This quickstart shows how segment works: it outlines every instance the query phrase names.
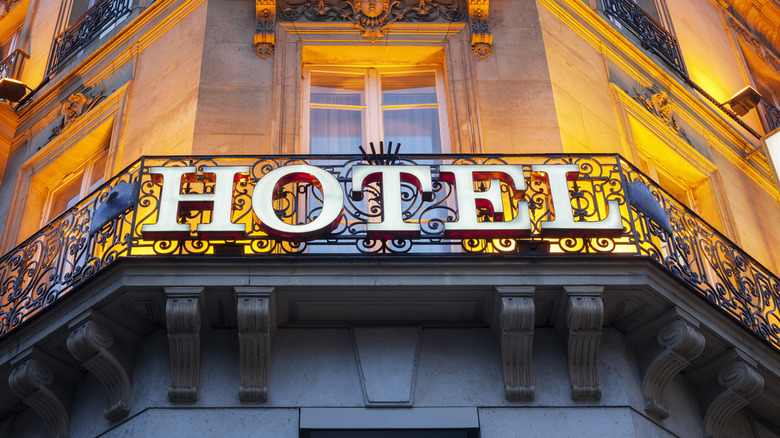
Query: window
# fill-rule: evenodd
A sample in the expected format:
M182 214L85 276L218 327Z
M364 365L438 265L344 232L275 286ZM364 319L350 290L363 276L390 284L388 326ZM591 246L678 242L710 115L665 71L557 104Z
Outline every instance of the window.
M379 141L402 143L402 153L441 153L450 151L443 75L441 67L373 67L369 68L310 66L304 69L302 152L316 154L358 153L358 145L367 146L370 141L377 146Z
M45 212L42 217L41 227L74 205L100 186L103 182L106 171L106 166L108 154L108 149L103 149L87 161L81 166L73 172L63 177L61 181L53 186L49 191L46 203Z

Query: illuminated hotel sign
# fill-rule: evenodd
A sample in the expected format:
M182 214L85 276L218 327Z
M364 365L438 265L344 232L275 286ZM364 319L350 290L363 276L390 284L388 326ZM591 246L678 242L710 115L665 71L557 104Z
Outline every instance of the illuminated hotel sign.
M253 215L263 232L275 238L303 241L325 238L337 227L343 217L346 195L353 201L361 201L365 187L381 187L378 205L382 214L366 225L367 237L374 239L414 239L421 235L420 223L405 219L402 183L413 185L425 201L434 197L432 170L428 165L355 165L351 171L351 187L346 194L341 181L325 169L307 164L295 164L273 169L257 180L251 198ZM523 165L497 164L453 164L437 166L438 180L453 185L458 217L444 222L444 236L455 238L512 238L529 236L533 229L527 201L523 199L526 186ZM144 224L141 229L144 239L181 239L190 237L190 224L178 221L181 210L210 210L210 220L195 224L195 230L201 238L221 237L242 238L247 234L247 224L231 222L235 183L249 178L250 166L208 166L200 168L186 167L150 167L149 172L161 187L156 222ZM532 173L545 176L554 214L540 223L540 231L546 235L606 236L622 234L623 228L618 202L610 199L606 205L608 212L603 219L595 221L575 221L568 184L579 177L579 166L572 164L537 164L530 166ZM322 192L319 215L304 223L291 223L277 216L274 204L282 187L292 183L310 183ZM182 181L193 177L199 170L213 182L209 193L182 193ZM511 209L517 212L511 218L501 191L501 185L508 186L513 196ZM479 221L480 213L489 212L490 221Z

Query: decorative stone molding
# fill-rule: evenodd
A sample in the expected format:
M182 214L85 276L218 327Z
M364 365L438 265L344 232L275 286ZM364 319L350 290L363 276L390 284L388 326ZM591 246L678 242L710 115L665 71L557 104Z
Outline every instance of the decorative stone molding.
M86 87L81 90L68 96L61 104L60 112L62 118L59 124L52 128L52 132L47 141L50 140L58 135L75 121L94 107L105 98L105 88L95 92L89 87Z
M449 22L462 21L465 17L465 11L459 7L459 0L319 0L305 0L303 1L284 1L282 10L278 14L279 19L285 21L297 21L303 18L314 22L338 21L351 23L364 33L361 35L373 43L384 36L383 32L392 24L398 22L431 22L436 20L440 17Z
M469 0L468 10L470 27L472 36L472 52L482 60L492 53L492 34L489 22L489 0Z
M12 362L16 365L9 377L9 385L12 391L18 396L41 417L51 437L58 438L68 437L70 432L70 411L74 386L75 375L73 370L51 357L36 349L32 349L23 353Z
M240 376L239 399L244 402L266 402L268 394L268 373L270 348L271 306L270 302L273 288L267 287L235 287L237 302L237 320L240 355Z
M168 396L171 401L196 401L198 397L201 363L201 339L200 335L201 323L201 317L199 300L204 288L200 287L165 287L166 301L166 320L170 353L171 384L168 390Z
M767 43L776 53L780 52L780 28L777 23L773 22L769 15L777 17L777 6L767 2L759 7L753 0L725 0L726 4L731 6L731 11L739 20L743 22L751 33L759 37ZM764 12L761 8L768 8L775 9L770 13ZM723 9L727 9L726 5Z
M255 8L256 18L256 31L254 37L254 41L255 53L259 56L264 59L274 54L275 46L276 0L255 0L256 10Z
M511 400L534 400L534 388L532 374L532 352L535 318L534 287L496 287L500 300L501 348L501 357L506 399Z
M686 133L679 125L673 113L671 101L666 93L652 86L641 92L633 88L635 99L639 102L650 112L660 119L683 139L690 144L691 142Z
M604 319L604 308L601 296L605 287L597 286L566 286L564 290L567 301L568 352L567 356L569 377L573 400L582 401L594 401L600 399L602 390L598 378L598 352Z
M734 413L748 405L749 401L760 393L764 385L764 379L755 368L755 364L739 355L720 369L717 378L718 383L725 388L709 403L704 417L705 433L708 438L725 438L724 427Z
M705 344L704 337L691 322L686 321L679 317L664 325L657 334L656 341L663 349L655 355L644 374L642 388L646 411L663 419L670 417L670 411L662 403L665 391L671 379L688 366L703 351Z
M67 340L68 351L89 371L95 375L102 384L108 394L110 405L103 413L104 417L110 421L116 421L129 414L132 394L131 378L132 374L133 359L132 348L137 340L135 337L92 310L68 325L73 330Z

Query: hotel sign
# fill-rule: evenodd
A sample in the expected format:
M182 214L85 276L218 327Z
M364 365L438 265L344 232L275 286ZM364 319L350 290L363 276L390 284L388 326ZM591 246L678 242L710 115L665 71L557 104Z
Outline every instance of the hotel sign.
M429 166L425 165L354 165L346 178L340 180L325 168L307 164L293 164L272 169L256 180L251 196L253 219L264 233L273 238L295 241L308 241L327 238L341 223L345 212L345 202L364 202L364 192L368 188L376 194L372 208L380 212L365 224L365 236L370 239L415 239L421 236L421 222L410 219L405 211L408 200L403 187L412 187L424 201L434 200L434 185L448 184L453 194L448 202L455 215L443 221L443 237L458 239L485 238L521 238L530 236L533 229L530 205L526 198L528 171L544 180L552 212L537 224L538 232L546 236L617 236L624 232L617 200L604 201L605 216L598 220L584 220L581 214L576 221L570 185L580 177L580 167L575 164L456 164ZM142 224L141 233L145 240L170 240L191 238L194 232L200 239L226 238L239 239L247 236L249 224L234 222L235 185L250 179L251 166L194 166L166 167L148 167L153 183L160 185L156 221ZM310 184L321 193L317 200L318 214L304 221L286 220L278 215L278 201L283 187L296 183ZM182 186L198 177L210 181L210 189L201 193L187 193ZM201 223L181 222L182 211L209 211Z

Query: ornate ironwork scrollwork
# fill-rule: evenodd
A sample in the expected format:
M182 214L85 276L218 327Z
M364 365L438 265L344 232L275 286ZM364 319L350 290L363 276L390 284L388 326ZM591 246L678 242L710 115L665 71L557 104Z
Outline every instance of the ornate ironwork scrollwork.
M130 11L130 0L101 0L89 9L77 20L68 26L64 31L54 38L47 69L47 75L55 71L73 55L83 48L119 19Z
M604 12L618 20L630 30L640 41L643 47L657 55L666 63L683 77L687 77L687 71L676 38L650 16L639 6L631 0L603 0Z

